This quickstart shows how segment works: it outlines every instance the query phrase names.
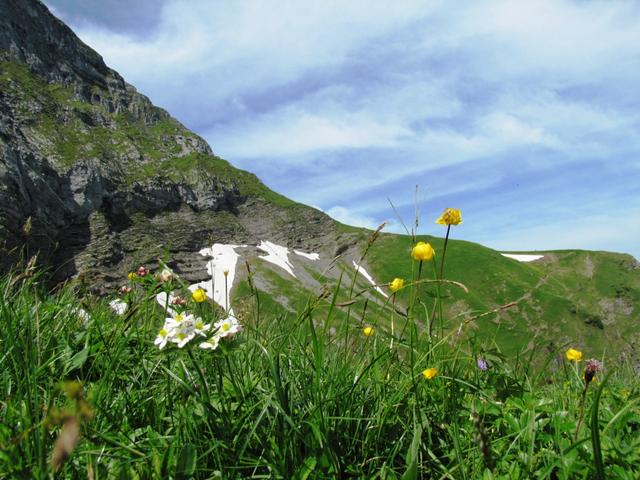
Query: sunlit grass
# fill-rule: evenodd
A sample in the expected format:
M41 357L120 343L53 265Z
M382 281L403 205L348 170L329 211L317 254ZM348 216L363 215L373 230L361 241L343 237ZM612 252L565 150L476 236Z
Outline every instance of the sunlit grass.
M387 278L392 296L379 308L370 311L354 276L347 274L330 289L317 292L294 316L261 313L267 294L256 290L249 276L242 298L232 300L238 324L222 325L231 316L198 293L192 294L169 271L149 272L124 278L120 298L129 305L123 315L117 315L105 300L86 295L69 285L48 293L41 284L42 277L31 269L6 275L0 283L0 477L49 479L58 466L57 478L439 478L462 479L495 478L640 478L640 387L633 369L623 364L585 380L585 352L533 350L524 355L504 356L490 340L458 335L441 309L440 287L444 284L441 252L409 244L402 246L411 276ZM194 316L193 331L181 327L187 341L158 341L160 329L173 329L177 313ZM181 301L161 306L154 298L161 290L179 295ZM234 327L233 335L222 335Z

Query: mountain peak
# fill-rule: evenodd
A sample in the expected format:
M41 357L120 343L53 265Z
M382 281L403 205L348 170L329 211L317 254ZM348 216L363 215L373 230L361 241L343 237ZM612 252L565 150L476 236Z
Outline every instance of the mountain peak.
M305 238L316 239L333 230L333 221L319 211L299 205L269 190L254 175L237 169L214 155L208 144L142 95L105 64L100 55L87 46L39 1L0 0L0 222L0 239L11 254L5 256L4 269L16 258L18 249L25 244L28 255L39 251L42 259L53 268L57 280L80 274L92 284L108 288L133 262L150 263L167 256L179 263L192 281L206 273L205 260L191 254L212 241L254 243L269 238L294 247ZM31 224L28 235L21 226Z

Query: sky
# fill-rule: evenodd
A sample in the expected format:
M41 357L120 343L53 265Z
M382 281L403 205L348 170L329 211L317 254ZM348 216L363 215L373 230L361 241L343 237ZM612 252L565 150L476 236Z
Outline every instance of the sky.
M387 231L404 232L403 223L411 230L418 211L418 233L444 235L443 228L433 223L444 207L460 208L464 221L451 235L501 250L524 251L573 248L626 252L640 259L640 3L635 1L541 0L537 1L419 0L402 2L329 0L303 2L280 0L233 1L187 0L44 0L48 7L136 88L210 143L214 152L238 167L253 172L269 187L297 201L320 208L343 223L374 228L383 221L390 221Z

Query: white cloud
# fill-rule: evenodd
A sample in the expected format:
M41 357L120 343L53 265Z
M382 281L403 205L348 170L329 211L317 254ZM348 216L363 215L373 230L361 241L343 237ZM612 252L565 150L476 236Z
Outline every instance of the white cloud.
M320 150L354 148L387 147L398 146L402 137L411 135L410 131L401 125L391 123L383 123L359 114L350 114L346 113L342 116L322 116L300 111L284 110L247 123L243 129L235 128L231 131L211 132L205 135L212 139L218 151L233 158L279 157L300 155ZM289 159L295 162L301 159Z
M624 222L617 223L615 228L612 228L610 216L605 214L597 214L575 218L564 218L541 225L535 225L523 228L516 228L499 232L489 233L479 236L477 240L496 250L530 251L537 250L566 249L588 249L634 253L637 258L640 253L634 239L640 238L640 210L623 212Z
M376 221L373 218L359 214L342 206L334 206L325 211L327 214L339 222L349 225L374 229L378 227L384 220Z

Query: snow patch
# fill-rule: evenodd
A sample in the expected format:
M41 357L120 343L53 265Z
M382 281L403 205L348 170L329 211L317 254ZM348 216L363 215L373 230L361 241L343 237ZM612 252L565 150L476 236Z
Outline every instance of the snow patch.
M169 313L172 317L176 315L177 312L171 307L172 302L176 297L169 293L167 297L167 292L161 292L156 295L156 300L164 310L165 308L168 314Z
M375 286L376 291L377 291L386 298L388 298L388 295L379 287L378 287L376 283L369 273L361 266L355 261L353 261L353 265L360 274L370 283Z
M526 254L513 254L501 253L503 256L514 259L521 262L529 262L534 261L540 259L544 257L544 255Z
M235 280L235 273L237 262L240 256L236 251L237 248L246 248L246 245L219 244L217 243L208 248L201 249L199 254L210 258L207 265L207 270L212 280L203 281L189 286L188 289L192 292L198 289L203 289L208 297L223 308L229 315L233 315L233 309L228 305L229 295ZM228 271L225 284L225 271Z
M265 256L258 257L278 266L288 272L295 278L297 278L293 271L293 266L288 259L289 251L287 247L280 246L268 241L261 241L261 243L256 247L268 254Z
M320 257L318 253L308 253L296 250L292 251L297 255L301 256L313 261L319 260Z

